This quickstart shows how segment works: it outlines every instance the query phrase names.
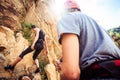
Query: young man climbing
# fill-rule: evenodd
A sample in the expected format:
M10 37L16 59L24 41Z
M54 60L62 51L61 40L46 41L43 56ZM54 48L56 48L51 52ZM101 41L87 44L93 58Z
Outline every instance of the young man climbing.
M32 45L31 45L27 48L17 57L15 61L14 61L10 64L4 67L5 70L12 70L13 72L15 65L16 67L16 64L22 60L25 55L33 51L34 51L33 58L34 61L38 68L36 69L35 73L38 72L39 72L39 65L36 63L38 62L36 58L37 58L37 57L44 47L46 48L46 54L48 54L48 50L47 45L46 38L45 34L42 29L39 28L34 25L31 26L31 31L32 29L35 33L35 37L33 41Z

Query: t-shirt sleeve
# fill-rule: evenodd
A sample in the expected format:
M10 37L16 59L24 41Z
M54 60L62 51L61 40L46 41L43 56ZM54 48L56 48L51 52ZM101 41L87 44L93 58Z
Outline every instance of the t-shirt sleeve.
M71 33L75 34L79 36L80 35L80 31L79 24L76 17L70 14L67 15L61 18L59 22L58 23L57 27L59 40L59 43L61 43L61 39L63 34L66 33Z

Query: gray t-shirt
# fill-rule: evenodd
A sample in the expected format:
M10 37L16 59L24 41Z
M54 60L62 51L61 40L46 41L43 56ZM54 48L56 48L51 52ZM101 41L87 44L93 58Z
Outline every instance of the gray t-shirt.
M94 20L90 17L80 12L73 12L69 13L63 16L58 23L57 29L58 27L58 32L59 40L61 40L61 35L65 33L73 33L77 35L78 35L80 46L80 61L81 69L85 69L83 68L87 67L93 63L98 61L112 59L117 59L119 58L120 60L120 51L116 45L114 43L112 39L104 29ZM73 54L74 56L74 53Z

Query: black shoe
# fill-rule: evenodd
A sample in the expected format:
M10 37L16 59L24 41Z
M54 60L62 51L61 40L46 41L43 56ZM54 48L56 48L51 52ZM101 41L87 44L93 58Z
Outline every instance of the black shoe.
M40 69L38 67L35 71L35 73L39 73L40 71Z
M14 70L14 66L8 65L4 67L5 70L9 70L13 71Z

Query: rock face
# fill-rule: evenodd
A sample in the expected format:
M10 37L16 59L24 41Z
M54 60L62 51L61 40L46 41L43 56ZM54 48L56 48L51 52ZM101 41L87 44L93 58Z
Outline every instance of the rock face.
M37 25L39 27L44 30L47 36L47 41L49 52L49 54L47 55L43 54L46 52L43 49L38 58L39 62L43 60L46 64L47 63L44 67L47 77L48 80L60 80L59 75L59 73L57 72L53 63L53 60L58 59L61 57L61 48L57 41L58 37L57 39L56 23L57 19L55 18L54 13L50 8L50 4L54 2L53 0L48 0L50 1L44 0L0 0L0 79L4 78L8 78L10 80L16 80L22 76L25 75L32 77L33 80L41 80L43 79L41 73L35 74L33 73L36 68L35 66L34 68L33 62L34 62L32 58L33 53L32 52L25 56L22 61L17 64L13 72L9 72L4 70L4 66L15 60L18 55L26 48L29 46L29 42L23 36L22 28L21 23L24 22L28 24L32 23L33 24ZM32 70L34 71L29 71L29 69Z

